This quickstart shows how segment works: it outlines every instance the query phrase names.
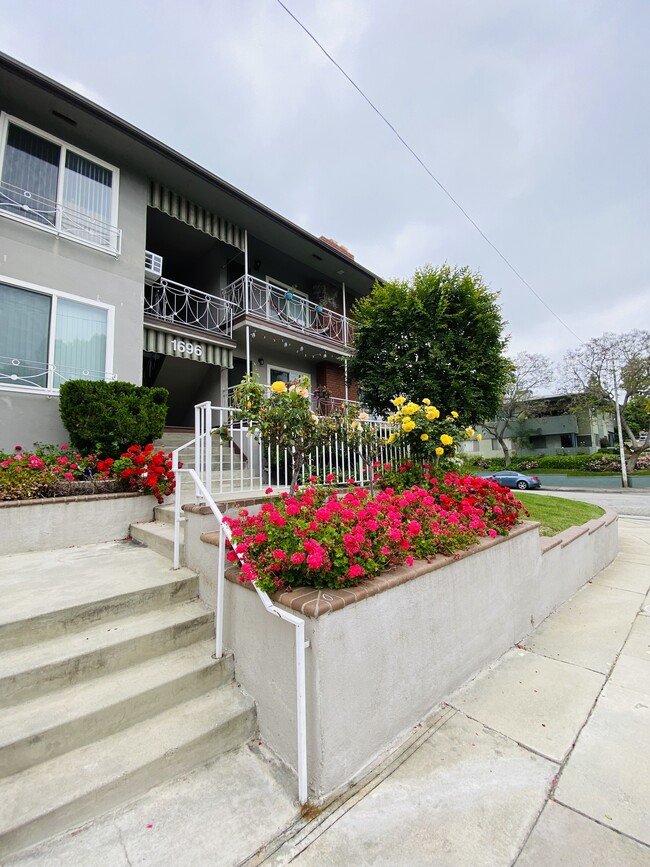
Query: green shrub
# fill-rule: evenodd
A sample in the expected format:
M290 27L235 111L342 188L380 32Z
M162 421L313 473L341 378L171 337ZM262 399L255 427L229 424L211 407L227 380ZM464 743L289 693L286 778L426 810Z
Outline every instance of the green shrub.
M83 453L91 452L102 457L118 458L127 447L134 444L145 446L162 435L166 419L168 391L163 388L152 388L124 382L114 382L71 380L62 385L60 391L60 414L73 446Z

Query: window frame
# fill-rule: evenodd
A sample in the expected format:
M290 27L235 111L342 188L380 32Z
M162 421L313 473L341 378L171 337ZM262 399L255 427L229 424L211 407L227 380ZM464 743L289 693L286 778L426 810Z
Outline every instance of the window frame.
M121 252L121 231L118 225L120 173L118 168L85 151L18 118L0 111L0 180L3 174L9 128L11 124L20 128L56 145L60 148L57 183L56 199L57 217L55 227L0 209L0 216L8 218L20 223L108 254L114 256L119 256ZM114 247L105 246L80 237L61 228L60 219L66 168L66 154L69 151L111 172L112 176L111 197L111 217L109 225L115 232L116 241Z
M57 302L58 298L64 299L106 310L107 314L106 325L106 347L104 377L105 382L117 378L113 371L114 355L114 326L115 306L106 303L85 298L85 297L20 280L0 274L0 283L13 287L42 294L51 298L49 326L49 337L47 361L48 368L47 387L33 387L17 385L6 385L0 379L0 391L5 392L48 396L46 397L58 396L59 388L53 386L54 360L56 337L56 324Z

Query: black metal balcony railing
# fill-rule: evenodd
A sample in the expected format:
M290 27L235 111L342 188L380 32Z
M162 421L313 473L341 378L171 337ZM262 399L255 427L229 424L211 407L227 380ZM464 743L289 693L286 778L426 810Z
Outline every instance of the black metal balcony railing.
M280 324L294 331L300 332L306 336L320 337L343 346L349 345L352 335L351 321L338 312L328 309L293 292L281 289L270 283L248 275L238 279L223 290L224 297L233 304L235 315L245 313L264 319L271 323Z
M146 315L165 322L189 326L231 338L234 304L228 300L215 296L165 278L145 288L144 311Z

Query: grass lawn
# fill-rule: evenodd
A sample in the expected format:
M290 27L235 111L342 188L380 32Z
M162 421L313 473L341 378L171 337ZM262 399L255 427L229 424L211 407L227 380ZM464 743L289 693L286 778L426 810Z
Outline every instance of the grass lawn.
M562 498L528 493L513 492L517 499L521 501L530 514L530 520L539 521L541 525L540 530L541 535L552 536L570 527L583 524L604 514L604 510L597 506L590 504Z

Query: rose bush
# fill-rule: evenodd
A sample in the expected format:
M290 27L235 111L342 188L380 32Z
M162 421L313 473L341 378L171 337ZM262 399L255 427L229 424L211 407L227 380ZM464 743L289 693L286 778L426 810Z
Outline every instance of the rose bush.
M411 565L415 559L430 560L439 554L450 555L467 548L485 536L505 535L517 521L523 508L509 491L488 480L447 474L442 478L428 477L426 487L414 486L400 492L388 486L373 497L368 490L351 486L346 492L327 487L310 486L265 503L254 513L242 508L238 518L226 518L233 536L227 558L242 563L241 581L254 581L267 592L298 585L335 589L353 585L366 578L372 578L387 568L404 563Z

